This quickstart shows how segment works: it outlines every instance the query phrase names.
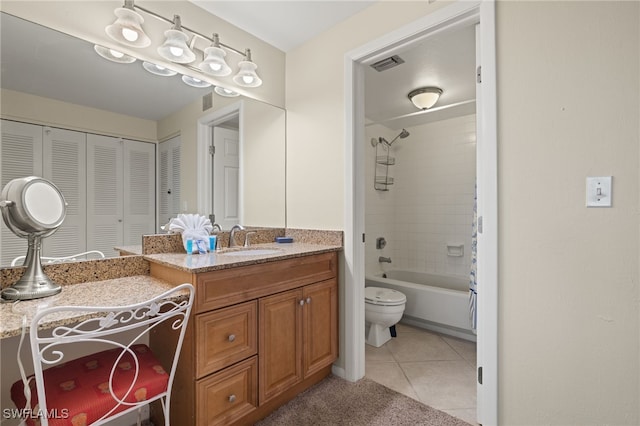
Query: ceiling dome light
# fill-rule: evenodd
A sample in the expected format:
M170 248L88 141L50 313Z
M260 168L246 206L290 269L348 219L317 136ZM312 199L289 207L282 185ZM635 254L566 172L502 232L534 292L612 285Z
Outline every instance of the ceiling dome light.
M148 47L152 42L140 25L144 22L144 18L133 9L133 1L127 0L123 7L115 9L114 13L117 18L115 22L105 28L107 35L112 39L122 44L132 47L141 48Z
M185 64L193 62L196 58L195 53L191 50L187 44L189 36L182 31L180 17L177 15L174 16L174 26L170 29L164 32L166 39L162 46L157 49L158 53L164 58L170 61L177 63Z
M148 62L144 61L143 64L144 69L151 73L159 76L163 76L167 77L169 76L173 76L177 74L177 72L162 66L158 65Z
M259 87L262 83L262 81L255 71L257 69L257 65L251 61L251 54L250 49L246 49L246 60L242 61L238 63L239 69L238 73L233 77L233 81L240 86L247 87Z
M425 110L431 108L438 100L443 91L439 88L435 87L422 87L424 88L419 88L412 91L408 94L408 97L415 106L421 110Z
M98 45L94 45L94 50L103 58L113 62L126 64L135 62L136 58L113 49L107 48L103 46Z
M213 76L217 76L221 77L229 75L231 73L231 69L225 61L226 52L220 47L219 38L218 34L213 34L213 44L204 50L204 60L199 65L199 69L208 74Z
M236 97L240 95L239 93L226 88L220 86L216 86L214 89L215 93L222 96L227 97Z
M182 81L186 84L193 87L198 88L203 88L210 87L212 84L208 82L187 75L183 75L182 77Z

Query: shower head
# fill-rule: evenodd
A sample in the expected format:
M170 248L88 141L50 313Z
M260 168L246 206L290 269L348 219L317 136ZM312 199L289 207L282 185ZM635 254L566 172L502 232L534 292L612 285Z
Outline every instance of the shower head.
M406 129L402 129L402 130L399 135L394 138L391 142L387 142L386 140L382 139L388 146L391 146L398 138L403 139L409 136L410 134Z

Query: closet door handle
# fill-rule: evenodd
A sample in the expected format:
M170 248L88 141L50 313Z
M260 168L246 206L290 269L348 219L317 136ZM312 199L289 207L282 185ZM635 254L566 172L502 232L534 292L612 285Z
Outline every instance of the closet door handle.
M311 297L309 297L306 299L306 303L309 304L311 303Z
M299 301L300 306L303 306L305 302L303 298L302 300Z

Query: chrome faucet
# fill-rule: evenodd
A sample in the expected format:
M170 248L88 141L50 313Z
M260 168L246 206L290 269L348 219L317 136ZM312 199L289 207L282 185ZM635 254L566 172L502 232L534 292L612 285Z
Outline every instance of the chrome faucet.
M237 245L235 241L235 232L239 230L243 230L245 229L242 225L238 224L236 224L231 228L229 236L229 243L228 247L230 248L232 247L236 247Z
M391 259L390 257L386 257L380 256L378 260L381 263L391 263Z
M212 233L217 227L217 229L220 233L222 230L221 226L219 224L215 223L213 223L212 228Z

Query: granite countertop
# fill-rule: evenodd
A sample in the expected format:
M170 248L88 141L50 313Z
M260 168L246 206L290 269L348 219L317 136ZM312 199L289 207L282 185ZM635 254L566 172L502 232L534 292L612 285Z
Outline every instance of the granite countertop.
M93 306L116 306L133 304L143 302L159 295L175 286L164 281L147 275L134 276L62 286L62 291L56 295L37 299L15 302L5 302L0 304L0 338L21 335L22 316L26 315L29 323L38 308L60 305ZM44 324L40 328L52 328L59 325L68 324L90 317L91 312L69 312L55 321Z
M143 251L142 249L142 245L132 245L128 246L122 246L114 247L114 251L120 252L121 255L141 255Z
M268 262L316 254L339 251L343 249L343 245L331 245L300 243L268 243L252 245L248 248L240 247L204 254L169 253L145 255L143 256L147 261L172 267L176 269L192 273L198 273ZM270 254L248 255L230 255L229 252L248 250L260 250L269 249L277 250L277 252Z

